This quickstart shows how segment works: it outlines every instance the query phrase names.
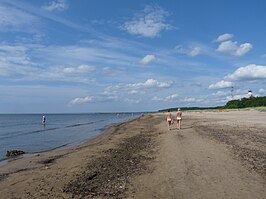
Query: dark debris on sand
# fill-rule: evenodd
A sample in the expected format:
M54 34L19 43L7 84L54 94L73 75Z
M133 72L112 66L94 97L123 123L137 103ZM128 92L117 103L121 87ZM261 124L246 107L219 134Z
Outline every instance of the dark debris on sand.
M5 179L10 175L5 173L4 174L0 174L0 181L4 180Z
M266 133L264 129L247 127L243 125L237 125L229 126L221 125L216 123L211 125L209 124L203 124L197 125L197 129L201 135L210 137L229 146L232 150L236 157L238 157L244 164L248 166L249 169L253 170L259 174L266 179L266 153L265 149L266 143Z
M44 160L39 161L40 164L46 164L44 165L54 163L56 160L64 156L62 155L58 155L56 156L50 157Z
M72 181L64 187L64 192L72 194L72 197L82 198L86 197L87 198L98 196L105 197L123 198L123 192L127 189L127 185L130 181L130 178L137 174L141 174L141 172L148 169L145 165L145 162L150 160L152 158L151 153L152 139L150 135L146 134L137 134L137 135L126 139L116 148L105 151L103 156L98 158L94 160L88 164L86 170L74 180Z
M12 151L7 151L6 153L6 157L14 157L25 154L27 152L25 152L21 150L10 150Z

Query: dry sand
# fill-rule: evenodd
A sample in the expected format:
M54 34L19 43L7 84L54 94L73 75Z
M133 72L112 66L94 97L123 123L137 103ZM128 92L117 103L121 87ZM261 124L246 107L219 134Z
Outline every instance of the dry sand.
M60 150L38 154L33 157L18 159L0 167L0 199L25 198L163 198L258 198L266 198L266 113L254 111L233 111L231 112L184 112L181 131L176 129L176 123L171 126L172 130L168 131L164 115L159 113L146 115L138 119L112 127L103 134L90 140L83 145L70 149Z

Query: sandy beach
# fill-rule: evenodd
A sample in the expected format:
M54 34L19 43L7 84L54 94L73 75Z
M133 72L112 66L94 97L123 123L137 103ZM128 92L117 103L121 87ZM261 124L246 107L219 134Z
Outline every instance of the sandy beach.
M31 198L182 198L186 199L201 198L254 198L261 199L266 197L266 112L251 111L209 112L184 112L181 130L176 129L176 121L168 132L164 113L147 114L137 119L110 127L102 134L77 147L62 150L58 150L37 154L32 157L20 158L0 167L0 198L6 199Z

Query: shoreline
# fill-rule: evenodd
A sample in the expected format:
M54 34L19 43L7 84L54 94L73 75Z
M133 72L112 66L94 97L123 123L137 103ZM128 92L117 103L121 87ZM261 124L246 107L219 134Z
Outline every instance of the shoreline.
M21 159L26 158L30 158L40 154L47 153L59 150L67 150L73 148L79 147L81 145L85 144L96 137L100 136L100 135L105 133L108 129L113 127L114 126L124 123L129 122L133 120L137 119L145 115L145 113L144 113L139 116L135 118L127 120L123 122L116 122L112 124L107 125L98 130L100 131L99 132L92 136L78 143L62 144L64 145L57 146L50 149L34 152L29 152L25 151L25 154L16 156L17 157L5 157L2 159L0 159L0 168L11 162ZM85 112L84 114L86 114Z
M122 162L127 163L127 158L120 159L121 156L116 156L116 151L125 140L133 138L133 142L129 141L124 149L129 148L126 146L136 143L146 143L145 139L143 140L141 133L146 125L146 120L151 117L147 114L132 120L113 125L99 135L92 138L84 143L73 148L52 151L43 153L30 158L22 158L0 167L0 193L5 198L11 198L16 197L21 198L54 198L71 197L63 189L73 180L83 173L89 162L98 161L97 158L109 156L115 157L119 159L116 163ZM130 134L123 130L127 129L129 125L131 129L135 129L136 124L140 126ZM116 175L116 171L117 165L113 165L111 173ZM130 170L134 172L135 164L129 165L133 168ZM122 189L118 187L118 194ZM109 162L105 162L103 158L104 164L109 164ZM132 157L133 163L136 159ZM139 148L133 145L132 148ZM145 124L140 125L140 121ZM127 150L127 154L132 153ZM139 156L139 161L143 156ZM129 155L125 155L122 157L126 157ZM125 149L121 151L124 153ZM98 165L96 162L95 167Z
M112 136L110 135L113 130L114 129L122 125L127 125L127 123L134 122L132 121L138 120L148 114L143 114L138 117L133 119L132 119L119 123L120 122L105 126L99 133L87 139L80 143L72 145L65 145L46 150L45 151L35 152L26 153L13 158L9 158L7 157L0 162L0 172L2 168L9 167L9 164L16 164L17 161L30 161L30 159L38 158L38 157L42 156L46 157L47 156L51 156L55 154L62 154L60 153L66 154L70 153L73 151L79 150L86 147L97 144L103 140L105 140L105 137ZM1 163L4 162L7 161L7 163Z
M260 198L264 195L266 182L264 176L266 149L264 143L266 125L264 121L266 114L252 111L247 114L242 112L204 113L190 113L184 112L182 128L178 130L174 124L168 132L164 113L150 113L135 119L111 126L101 134L74 148L47 152L35 157L22 159L12 162L6 166L0 167L0 195L7 199L16 198L120 198L222 198L228 197L233 198ZM248 123L246 120L251 117Z

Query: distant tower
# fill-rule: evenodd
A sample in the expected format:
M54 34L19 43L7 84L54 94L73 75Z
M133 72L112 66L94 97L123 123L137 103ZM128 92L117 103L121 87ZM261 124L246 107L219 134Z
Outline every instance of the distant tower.
M253 91L249 90L247 96L250 97L248 98L253 97L252 92Z
M231 93L232 101L234 98L234 92L233 94L234 90L234 87L232 85L231 89Z

